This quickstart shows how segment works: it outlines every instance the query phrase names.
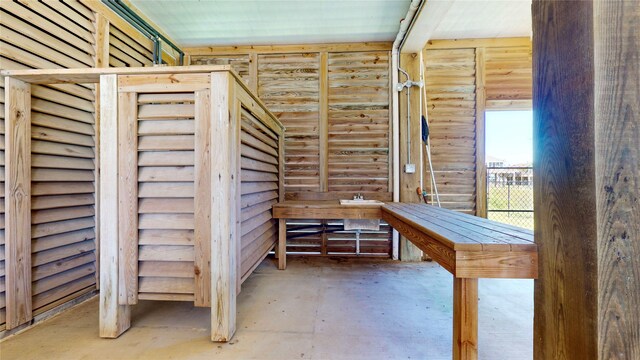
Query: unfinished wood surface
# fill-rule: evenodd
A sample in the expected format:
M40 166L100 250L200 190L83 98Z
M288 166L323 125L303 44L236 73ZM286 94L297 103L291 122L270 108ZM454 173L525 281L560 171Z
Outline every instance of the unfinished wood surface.
M427 95L427 105L430 128L430 136L433 167L442 206L446 208L472 214L476 212L476 80L475 49L459 49L431 50L427 47L425 61L425 83Z
M279 147L282 142L277 141L282 137L281 129L270 127L266 121L248 111L241 105L239 114L240 124L240 143L244 145L240 150L240 194L245 197L252 197L258 201L243 204L239 197L242 236L240 243L240 274L243 279L255 268L255 264L261 261L277 241L277 233L268 231L272 228L264 225L273 224L270 208L278 200L264 195L278 189L281 185L277 167L281 160ZM266 156L255 156L258 152L270 155L269 159L275 159L275 165L272 161L266 162ZM276 135L275 141L270 135Z
M640 357L640 320L632 314L640 313L639 263L640 213L637 199L640 192L639 109L640 88L639 44L640 9L635 2L570 4L550 1L540 1L533 4L534 131L535 157L534 177L546 180L534 182L536 241L540 250L540 281L536 282L534 292L534 359L545 359L564 354L569 358L612 359L631 359Z
M453 360L476 360L478 355L478 279L454 278L453 293Z
M31 320L32 316L31 287L31 206L30 179L31 175L30 146L31 85L11 78L5 78L5 109L4 117L6 122L5 133L6 155L5 159L6 169L5 191L6 195L5 201L6 223L5 233L6 295L6 328L11 329Z
M250 84L250 75L249 71L251 63L250 62L250 56L247 54L225 55L217 55L212 55L201 56L195 55L191 56L190 65L229 65L247 84Z
M116 338L130 327L130 305L120 305L118 299L119 290L118 277L119 260L118 239L119 235L118 218L118 186L119 182L118 149L118 106L117 75L104 75L100 82L101 105L100 112L101 116L100 133L102 148L100 154L100 163L102 167L100 183L100 188L102 218L100 224L101 241L100 246L100 264L101 264L99 317L100 321L100 337Z
M390 163L389 152L389 83L390 56L388 52L351 52L349 53L330 53L328 57L328 179L328 191L363 193L374 192L388 192Z
M537 248L533 241L533 235L531 231L453 211L423 204L407 204L389 203L382 208L382 218L426 253L458 278L536 278L538 273L537 260Z
M138 146L137 125L138 106L136 93L127 92L118 94L118 165L119 169L118 200L119 204L118 213L118 219L119 235L118 239L119 257L118 280L119 292L118 297L120 305L137 305L138 279L138 242L137 238L138 232L138 177L137 150Z
M476 88L475 117L476 145L476 161L475 165L476 169L476 211L474 215L487 218L487 184L486 147L485 117L487 93L486 72L486 55L487 51L483 48L479 48L475 50L475 64L476 68L475 79Z
M240 195L233 177L238 176L239 170L238 165L234 163L236 149L231 142L235 134L239 114L230 115L234 105L234 88L233 79L229 73L211 73L212 86L211 91L212 113L211 124L211 143L217 145L217 150L211 154L211 190L211 212L218 214L218 222L211 222L211 289L212 293L211 304L211 337L212 341L224 342L229 341L235 332L236 324L236 291L237 271L236 242L239 241L236 226L237 218L235 197Z
M400 188L399 201L406 203L413 203L422 202L421 196L418 196L417 191L421 184L420 181L422 171L420 159L423 146L421 142L421 123L419 106L414 105L419 103L421 94L416 88L411 88L411 95L410 99L411 107L407 110L407 94L409 90L405 89L399 95L400 99L399 104L399 116L400 122L399 126L400 144L398 151L400 152L399 160L401 169L400 178ZM399 256L401 261L422 261L422 251L405 238L401 236L399 246ZM419 76L420 72L420 59L419 54L402 54L400 57L401 65L408 73L410 77L415 78ZM415 164L415 171L412 173L405 172L402 168L407 163Z
M489 47L484 49L484 87L486 95L487 106L487 110L508 110L511 106L516 107L517 104L528 103L531 107L532 91L532 53L530 44L524 44L524 46L510 47Z
M211 211L211 136L211 121L212 117L211 106L211 90L200 90L195 93L195 136L194 149L195 155L194 178L194 187L198 195L194 199L194 246L195 258L193 271L195 284L194 292L195 306L211 306L211 224L214 220Z
M209 230L202 227L211 225L211 214L205 198L210 191L208 177L204 172L209 166L209 143L206 137L209 131L207 126L209 100L208 89L195 92L183 92L185 81L198 84L199 88L208 87L208 74L162 75L150 78L138 75L120 76L119 90L124 91L137 88L148 89L161 83L163 92L142 92L137 95L135 106L137 110L135 134L138 140L136 150L138 167L136 181L128 186L137 187L137 212L139 221L136 228L140 249L136 260L140 267L150 268L156 264L165 269L178 262L191 264L190 276L191 286L187 287L181 285L185 280L180 280L175 288L178 293L193 299L196 306L209 306L210 291L209 264ZM141 286L137 292L149 298L150 293L175 294L172 289L174 282L170 273L144 271L140 273L138 279L146 284L144 290ZM179 80L172 84L168 79L175 76ZM153 280L165 277L163 281Z
M320 57L318 53L294 53L292 54L267 54L258 56L258 94L268 107L280 120L286 128L285 139L285 191L320 191L319 168L319 136L318 132L320 111L319 106L319 87Z
M313 52L340 52L363 51L387 51L391 50L392 42L360 42L358 43L341 43L319 44L293 45L264 45L232 46L213 46L184 48L185 52L189 54L192 58L199 55L204 56L226 55L247 54L251 53L260 54L275 54L279 53L284 54L290 53Z
M32 250L31 258L47 259L51 262L34 265L32 272L37 273L47 270L48 278L40 281L58 286L34 297L32 303L34 314L42 312L80 295L87 288L95 285L88 284L83 272L69 268L64 271L49 271L54 264L61 264L61 268L72 262L72 257L76 255L87 255L49 249L47 254L40 253L45 243L69 246L87 239L74 235L95 226L95 209L86 208L87 203L75 203L71 194L92 194L95 189L95 175L88 174L95 168L94 113L94 102L93 85L63 84L48 86L32 86L32 105L31 158L32 172L31 195L33 231L31 236ZM1 30L0 65L1 69L27 70L33 68L61 69L66 68L90 68L96 66L102 53L98 53L97 30L92 12L79 2L57 2L43 3L23 1L19 2L2 2ZM86 287L78 289L80 280ZM70 234L60 234L64 229ZM95 246L88 252L94 252Z

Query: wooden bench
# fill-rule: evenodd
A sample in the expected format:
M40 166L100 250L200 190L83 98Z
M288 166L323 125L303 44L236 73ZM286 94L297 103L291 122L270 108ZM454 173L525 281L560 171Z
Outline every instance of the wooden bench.
M422 204L389 203L382 207L382 218L394 228L451 273L454 277L453 302L453 359L477 359L478 278L536 278L538 273L537 247L534 243L532 231L449 210Z

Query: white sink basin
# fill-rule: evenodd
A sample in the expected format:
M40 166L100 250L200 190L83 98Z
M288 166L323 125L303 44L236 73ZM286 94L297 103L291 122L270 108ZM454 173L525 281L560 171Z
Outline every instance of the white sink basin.
M380 205L384 204L383 202L376 200L367 200L359 199L357 200L340 200L340 204L343 205Z

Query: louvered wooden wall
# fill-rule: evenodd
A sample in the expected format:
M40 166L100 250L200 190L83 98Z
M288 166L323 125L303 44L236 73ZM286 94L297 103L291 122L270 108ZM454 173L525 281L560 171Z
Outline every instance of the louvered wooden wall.
M243 108L240 115L241 123L241 218L241 263L240 272L242 279L246 278L263 257L276 244L278 231L277 223L272 217L271 208L273 204L277 203L279 196L279 138L277 134L266 126L250 112Z
M531 44L528 39L512 38L513 39L456 41L440 40L431 41L423 52L425 63L425 77L427 100L427 112L430 124L430 134L434 171L443 207L482 216L486 210L486 171L484 163L484 110L531 110L532 79ZM430 188L428 180L424 187Z
M488 110L494 109L498 110L503 109L530 109L532 97L532 50L530 46L513 46L511 47L489 47L484 50L486 104L485 108Z
M96 173L95 100L94 85L70 84L32 86L31 145L32 178L31 191L32 218L31 243L32 317L96 289L96 209L95 205ZM100 62L109 63L113 66L142 66L151 64L151 42L97 1L40 1L0 1L0 69L57 68L84 68L102 66ZM0 153L1 198L0 263L0 330L4 330L6 298L4 277L6 273L4 243L4 105L0 111L1 130ZM113 22L109 30L108 45L100 44L97 27L100 15ZM0 103L4 104L4 80L0 78ZM106 62L99 57L107 55Z
M138 108L137 112L138 148L138 172L139 286L139 298L144 299L155 299L164 297L174 300L194 301L194 185L195 109L193 93L169 93L163 94L141 93L137 95Z
M146 38L133 37L119 29L119 25L110 24L109 31L109 67L141 67L153 65L153 52L152 54L153 45L152 41Z
M308 46L273 47L221 48L222 53L216 53L216 48L184 49L190 56L191 64L230 64L250 86L257 90L259 96L285 126L285 186L287 199L329 199L350 198L357 193L364 193L366 198L391 199L390 156L390 44L379 44L373 47L363 44L350 44L343 49ZM355 253L355 237L353 232L320 233L323 222L311 220L292 220L287 222L289 237L287 251L293 254L333 255ZM387 256L390 252L390 230L385 224L379 232L372 232L362 236L361 251L374 256ZM330 225L341 225L341 221L334 221Z
M460 49L458 50L430 50L426 52L425 64L426 68L425 75L432 158L438 189L443 207L470 213L475 213L476 150L475 145L475 49Z
M31 303L34 316L69 299L95 289L96 277L95 234L95 126L93 85L69 85L41 86L33 85L32 90L32 125L31 129L32 165L32 239L31 243L32 295ZM78 68L94 66L95 42L94 12L76 2L6 2L0 4L2 11L0 18L2 43L0 47L1 69L50 68Z

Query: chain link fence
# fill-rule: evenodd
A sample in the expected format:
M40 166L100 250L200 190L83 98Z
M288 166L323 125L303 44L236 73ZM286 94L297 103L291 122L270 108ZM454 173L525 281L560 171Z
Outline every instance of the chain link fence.
M532 167L487 167L487 214L489 219L533 230L533 172Z

